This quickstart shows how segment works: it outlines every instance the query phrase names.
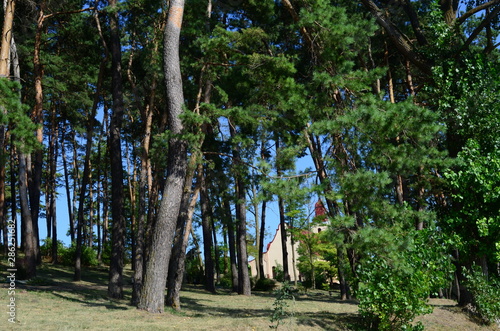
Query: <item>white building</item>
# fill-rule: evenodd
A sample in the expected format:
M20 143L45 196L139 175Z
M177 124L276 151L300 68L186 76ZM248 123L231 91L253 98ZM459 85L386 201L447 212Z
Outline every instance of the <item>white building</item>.
M263 262L265 278L276 278L275 271L276 266L279 265L283 266L283 256L281 240L282 232L279 224L273 239L267 246L266 252L263 253ZM289 233L287 233L287 242L288 261L290 281L301 281L302 278L297 268L298 257L299 257L297 250L300 243L296 241L292 247L291 239ZM315 208L315 216L323 215L325 214L325 210L321 201L317 201ZM256 259L248 261L251 269L251 276L253 277L257 276L257 263ZM320 232L326 229L328 225L317 226L312 229L313 232Z

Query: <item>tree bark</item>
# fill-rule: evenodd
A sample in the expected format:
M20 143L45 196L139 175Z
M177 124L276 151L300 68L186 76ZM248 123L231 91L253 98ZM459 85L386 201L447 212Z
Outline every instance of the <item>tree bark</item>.
M167 99L167 108L168 124L171 135L169 142L167 169L167 176L157 220L153 229L150 253L146 268L143 288L141 292L138 308L155 313L162 313L164 309L164 297L165 283L167 278L174 234L180 207L187 168L187 142L179 137L183 130L183 126L180 116L184 102L179 54L179 43L184 7L184 0L171 0L168 17L164 32L164 68Z
M189 236L192 228L192 220L196 204L200 190L200 184L198 181L191 198L191 187L189 187L189 191L186 192L187 185L192 183L193 174L190 179L186 180L185 190L182 202L182 206L179 215L178 228L182 228L182 236L177 237L178 241L174 245L172 254L175 258L171 260L169 268L168 284L168 288L166 301L168 306L178 310L181 308L180 299L180 292L182 285L185 268L186 248L187 250Z
M0 51L0 78L9 76L10 53L12 36L12 30L15 6L15 0L4 0L4 20L1 38ZM1 124L0 131L0 224L2 224L4 243L7 243L7 224L4 211L5 209L5 157L6 159L5 151L6 133L7 131L5 126ZM2 105L1 110L4 115L5 115L7 111ZM6 254L8 250L7 244L4 244L4 250Z
M90 114L87 120L86 143L86 147L84 165L84 170L79 196L79 202L77 218L77 228L75 262L74 281L81 281L81 267L82 239L82 235L81 233L84 221L84 213L85 205L84 205L87 188L91 181L91 162L92 146L94 131L94 123L97 111L102 83L106 66L107 59L105 57L101 62L98 77L96 91L94 95L93 106Z
M21 207L21 222L24 226L22 228L24 240L24 244L25 262L24 266L26 270L27 279L30 279L36 276L36 267L37 263L36 250L36 240L34 233L33 224L29 205L28 190L27 161L26 163L27 155L23 153L19 153L19 195Z
M229 247L230 260L232 281L232 292L238 292L238 269L236 248L236 244L234 224L231 211L231 207L229 202L228 197L224 197L222 202L224 206L224 208L226 215L225 220L227 228L228 239Z
M258 269L259 267L259 272L261 279L266 278L264 271L263 254L265 235L266 214L267 204L267 200L262 201L261 210L261 214L260 237L259 245L258 249L259 261Z
M111 64L112 78L112 87L113 109L110 127L110 136L109 140L110 148L112 196L112 249L109 273L108 296L112 298L123 298L123 263L125 248L125 221L122 213L123 203L123 173L121 143L121 129L124 109L121 66L121 51L118 12L114 11L110 16L111 50L112 66ZM117 0L109 0L110 7L116 9L117 4Z
M1 42L0 47L0 77L9 77L10 52L12 34L12 30L15 8L15 0L7 0L3 2L5 6L4 11L4 18L3 25Z
M198 167L198 177L200 184L201 191L200 192L200 202L202 217L202 227L204 251L205 271L205 289L210 292L215 293L214 272L214 261L212 253L213 248L212 225L210 215L210 209L207 185L206 182L206 176L204 173L203 165L201 163Z

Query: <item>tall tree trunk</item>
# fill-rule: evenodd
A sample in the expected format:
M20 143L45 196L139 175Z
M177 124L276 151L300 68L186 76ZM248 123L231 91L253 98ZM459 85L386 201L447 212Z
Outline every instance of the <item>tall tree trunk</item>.
M232 217L231 208L228 197L224 197L222 202L224 207L225 213L226 215L225 220L227 228L228 239L230 259L231 270L232 280L232 292L238 292L238 266L237 262L236 241L235 235L234 222Z
M63 130L61 140L61 153L63 164L63 168L65 188L67 203L69 223L69 228L70 238L72 245L75 241L75 234L74 217L72 204L71 197L70 182L69 177L68 164L66 155L65 136L65 130Z
M316 169L318 178L321 184L323 184L325 188L325 195L333 191L332 187L327 175L321 150L317 144L315 144L313 135L306 132L304 133L308 143L308 148ZM340 284L341 295L341 299L346 301L350 296L350 292L348 283L346 278L346 274L344 266L344 248L340 243L337 247L337 260L338 276ZM330 217L334 216L339 213L339 207L337 202L328 197L326 198L327 206L327 212Z
M75 261L74 280L77 281L81 280L81 258L83 241L82 243L82 231L84 224L84 219L85 199L87 188L91 181L91 162L92 146L94 131L94 123L99 102L100 91L102 84L103 77L105 69L106 59L103 59L101 62L97 81L96 92L94 96L93 104L91 112L88 117L87 121L86 140L86 147L84 165L84 171L79 194L79 202L77 218L76 250L75 257Z
M265 272L264 271L263 254L265 235L266 214L267 204L267 200L262 201L261 212L261 217L260 234L260 238L258 250L259 260L259 265L258 265L260 277L262 278L266 278Z
M177 136L183 132L183 126L180 117L184 100L180 67L179 50L179 43L184 7L184 0L171 0L168 17L164 32L164 67L167 101L167 108L168 124L172 137L169 142L167 169L167 178L157 220L152 233L151 249L144 279L144 286L141 292L138 308L155 313L162 313L164 309L164 297L165 283L167 278L174 234L183 193L183 189L187 166L187 142Z
M246 188L243 177L243 174L237 171L235 175L236 185L235 184L236 198L236 219L237 223L236 234L236 243L238 263L238 294L247 295L251 295L251 287L248 268L248 263L246 235L247 231L246 212ZM241 164L241 158L239 148L239 146L234 146L232 151L235 164ZM230 134L232 139L237 135L234 127L230 122Z
M4 0L4 17L0 48L0 77L8 77L9 75L10 53L12 30L15 8L15 0Z
M42 1L39 10L39 15L37 21L37 26L35 36L33 59L33 64L35 95L34 99L35 101L32 113L33 122L37 124L36 137L41 146L43 143L43 126L44 122L43 113L43 86L42 82L44 74L44 69L41 60L41 48L45 17L44 13L45 7L45 1ZM33 155L33 163L31 169L27 170L31 172L29 183L29 187L31 214L33 225L33 232L37 244L36 253L37 263L41 263L41 259L39 251L38 222L40 203L41 190L43 166L43 149L37 149Z
M124 109L121 66L121 50L118 12L116 10L117 4L117 0L109 0L109 7L116 9L110 16L111 50L112 66L111 64L112 78L112 87L113 109L110 127L110 150L112 194L112 248L109 274L108 295L112 298L123 298L123 268L125 248L125 220L122 212L123 204L123 171L122 162L121 131Z
M4 0L4 20L1 38L0 51L0 78L9 76L10 53L12 33L12 29L15 6L15 1L11 0ZM6 216L4 212L5 208L5 171L6 157L5 153L6 133L7 131L5 126L1 124L0 129L0 223L2 225L4 244L4 250L7 254L7 223L5 218ZM0 110L5 116L7 110L2 106Z
M244 295L251 295L251 287L249 275L246 235L247 231L246 216L246 189L242 179L238 177L236 185L237 187L236 195L238 200L236 204L237 234L236 240L237 242L238 266L238 293Z
M33 224L29 205L28 190L27 161L26 163L27 155L23 153L19 153L19 195L21 207L21 223L24 224L23 228L25 263L26 275L28 279L32 278L36 276L36 267L37 263L36 258L36 240L34 234Z
M154 99L156 84L156 76L153 80L149 103L144 108L141 114L144 124L144 137L142 141L142 149L140 157L139 189L138 198L138 209L137 230L134 234L136 238L135 242L136 246L135 255L133 256L134 272L134 278L132 298L132 305L138 305L140 294L142 288L144 269L144 264L145 228L147 220L147 212L148 212L146 204L148 200L148 188L150 192L148 171L149 165L149 148L151 137L151 135Z
M213 246L212 229L212 224L210 216L210 209L207 185L206 182L206 176L202 164L200 164L198 168L198 177L201 189L200 194L200 204L202 216L202 224L203 242L204 250L205 272L205 289L210 292L215 293L214 272Z
M166 297L167 306L168 306L180 311L181 306L180 301L180 290L182 286L183 279L185 268L186 251L189 237L192 227L192 220L196 204L200 190L200 184L198 181L191 198L191 186L194 173L193 168L193 174L189 175L186 181L184 193L177 228L182 228L182 231L175 231L182 233L182 237L179 236L174 244L172 254L173 258L170 263L169 269L167 299Z
M48 220L50 214L50 222L52 238L52 251L51 249L52 263L57 265L58 254L57 239L58 241L57 230L56 199L56 192L57 188L56 181L57 166L58 152L58 138L59 128L55 108L55 106L52 110L52 124L50 141L49 146L49 155L50 163L49 165L50 173L48 182L50 183L49 188L49 200L47 218Z
M282 196L278 195L278 204L280 224L281 234L282 264L284 277L284 281L289 281L290 279L288 260L287 237L287 229L285 221L285 212L284 201ZM275 140L276 142L276 154L278 159L280 152L280 140L278 136ZM277 164L277 175L280 176L282 175L282 170Z

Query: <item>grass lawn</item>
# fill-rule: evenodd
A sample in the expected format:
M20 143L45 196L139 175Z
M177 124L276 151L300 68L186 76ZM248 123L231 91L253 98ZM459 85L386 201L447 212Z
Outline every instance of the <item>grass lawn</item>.
M38 277L27 285L17 284L15 296L17 322L13 324L8 322L9 285L3 280L0 290L0 305L4 311L1 315L0 330L170 330L269 330L270 320L273 310L274 297L271 293L255 292L249 297L235 295L224 289L220 289L216 295L207 293L199 286L189 285L181 292L182 311L176 312L168 310L165 314L151 314L137 309L130 305L131 288L129 284L125 288L125 298L121 300L110 300L107 296L107 271L103 269L84 270L81 282L72 282L73 270L69 268L44 264L38 271ZM287 318L278 329L285 330L363 330L357 310L356 302L338 300L338 292L331 295L324 291L311 291L305 294L300 293L288 309L294 313L293 318ZM498 328L478 325L471 320L451 300L431 299L435 313L417 318L425 324L427 330L498 330ZM130 280L131 270L127 269L125 279ZM2 265L4 271L8 268Z

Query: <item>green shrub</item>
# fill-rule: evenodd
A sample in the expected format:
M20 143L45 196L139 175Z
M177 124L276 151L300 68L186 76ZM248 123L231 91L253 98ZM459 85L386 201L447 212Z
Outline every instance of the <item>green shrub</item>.
M284 274L284 270L282 265L278 263L276 263L276 265L274 268L274 279L275 279L279 282L284 282L285 280Z
M399 228L385 230L369 230L365 238L375 240L383 244L377 247L375 245L365 246L366 250L371 249L373 253L364 255L357 270L358 279L357 288L355 288L356 296L359 301L359 312L365 317L371 328L375 328L379 330L418 330L423 328L422 324L412 325L414 318L419 315L431 313L433 308L427 302L429 296L435 288L441 287L449 281L452 269L451 264L445 250L446 246L442 244L441 238L429 229L405 231ZM372 244L368 239L365 243Z
M232 288L232 276L230 272L227 273L222 275L221 279L220 277L219 285L225 288Z
M43 240L43 243L40 247L40 252L42 257L51 257L52 255L52 238L47 238ZM58 257L63 255L66 248L63 242L59 240L57 242Z
M365 261L363 265L359 268L359 276L360 280L356 294L359 300L359 309L361 314L367 321L371 328L381 330L407 330L418 329L420 326L412 327L411 323L417 315L424 314L432 312L432 308L425 302L429 292L429 288L421 279L426 277L421 271L413 269L406 270L389 265L384 259L374 257L369 261Z
M480 266L473 266L471 271L464 270L465 275L467 280L466 285L468 289L472 294L473 298L473 305L478 316L487 324L491 324L500 322L500 280L491 275L489 280L482 274Z
M81 266L97 266L98 264L97 255L96 251L92 248L87 246L82 246L81 259ZM63 265L68 266L73 266L75 262L76 252L76 245L72 244L69 248L65 249L61 255L61 261Z
M258 291L272 291L276 286L276 281L272 279L268 278L261 278L257 280L253 289L253 290Z

